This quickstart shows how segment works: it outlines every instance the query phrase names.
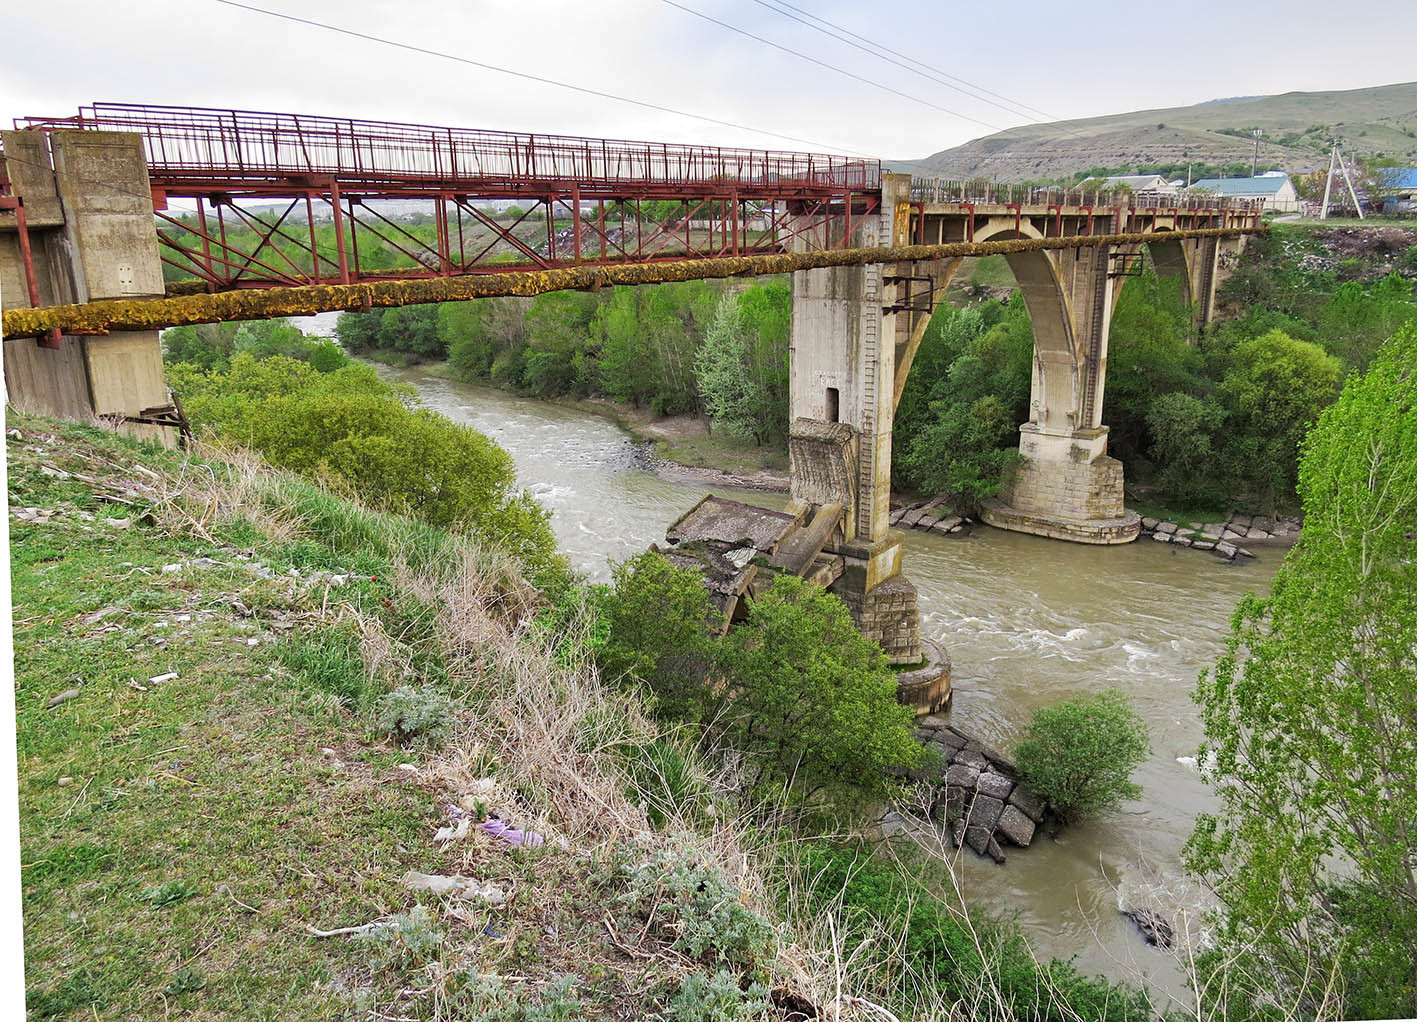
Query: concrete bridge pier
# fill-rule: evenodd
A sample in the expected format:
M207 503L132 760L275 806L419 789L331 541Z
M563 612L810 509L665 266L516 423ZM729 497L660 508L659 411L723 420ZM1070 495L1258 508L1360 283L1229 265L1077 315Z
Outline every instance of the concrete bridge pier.
M31 279L42 305L164 295L164 282L153 222L153 203L142 137L133 133L86 131L4 131L0 177L9 179L9 192L23 203L24 243L17 210L0 211L0 288L5 309L30 307ZM157 331L138 331L86 337L22 338L4 340L4 370L8 399L23 411L55 417L83 419L95 416L136 417L170 406ZM170 431L165 426L125 424L127 431L164 438Z
M889 311L896 293L888 266L870 265L800 271L793 274L790 373L790 437L792 510L807 517L839 506L840 515L825 550L844 559L842 574L828 587L842 598L862 634L880 644L893 664L925 664L902 678L900 697L924 713L938 709L948 701L949 659L942 647L920 636L916 589L902 572L901 536L889 529L892 434L895 405L897 319L901 314ZM854 223L855 244L871 247L905 243L908 222L897 216L896 202L908 202L909 176L885 174L883 210Z

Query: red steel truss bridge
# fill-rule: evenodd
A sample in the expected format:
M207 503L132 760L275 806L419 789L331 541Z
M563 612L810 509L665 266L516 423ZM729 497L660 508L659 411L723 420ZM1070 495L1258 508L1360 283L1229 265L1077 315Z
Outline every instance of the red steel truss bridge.
M516 133L277 113L103 103L82 107L74 118L18 118L15 127L39 131L83 129L140 133L144 142L166 276L196 278L210 291L366 281L778 253L804 243L811 248L848 247L853 221L880 211L880 162L817 154Z

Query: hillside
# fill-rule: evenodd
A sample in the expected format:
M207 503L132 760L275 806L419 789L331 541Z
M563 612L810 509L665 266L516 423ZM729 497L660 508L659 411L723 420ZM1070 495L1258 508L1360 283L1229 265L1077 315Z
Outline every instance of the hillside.
M1274 96L1218 100L1185 107L1147 110L1012 128L915 161L890 161L895 169L954 178L987 178L1003 181L1049 179L1099 168L1119 168L1153 164L1250 162L1254 149L1251 128L1263 129L1260 151L1261 166L1296 170L1325 164L1329 138L1338 137L1350 153L1361 156L1381 155L1417 161L1417 82L1362 89L1324 92L1294 92Z

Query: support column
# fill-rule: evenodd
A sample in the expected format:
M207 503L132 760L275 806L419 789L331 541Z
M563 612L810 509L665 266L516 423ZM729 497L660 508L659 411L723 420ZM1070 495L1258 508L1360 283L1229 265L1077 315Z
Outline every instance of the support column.
M12 183L28 207L54 210L38 219L45 230L39 246L49 254L40 288L42 300L87 302L95 300L162 296L164 286L153 221L153 204L142 138L134 133L77 131L3 133L5 151L15 156L15 170L26 167L25 175L12 174ZM5 341L7 396L20 408L54 416L133 415L169 404L157 331L137 331L85 338L65 337L52 356L36 350L33 340ZM4 250L5 303L12 303L8 250ZM132 431L150 435L167 434L161 426L133 426Z
M894 664L921 661L916 588L901 574L901 539L889 529L891 445L894 411L896 316L882 310L892 299L883 283L882 265L802 270L793 274L790 376L792 495L802 506L843 505L842 527L825 549L844 558L844 572L830 588L844 599L860 631L880 644ZM864 247L909 243L909 176L884 174L882 212L853 222L854 244Z
M1064 324L1040 322L1035 314L1035 354L1030 421L1020 427L1021 464L1005 484L998 499L985 502L982 512L983 521L996 527L1096 545L1131 542L1139 534L1140 517L1124 508L1122 463L1107 455L1107 428L1101 422L1112 295L1108 249L1100 247L1071 252L1054 263L1060 287L1065 288ZM1065 330L1067 342L1039 343L1039 337L1059 338L1058 326Z

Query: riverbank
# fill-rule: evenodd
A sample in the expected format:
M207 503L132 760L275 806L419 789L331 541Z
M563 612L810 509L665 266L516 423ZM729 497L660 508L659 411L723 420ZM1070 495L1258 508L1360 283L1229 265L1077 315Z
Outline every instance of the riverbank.
M440 379L496 390L527 400L588 413L609 421L629 435L634 442L648 446L652 454L654 471L667 481L693 485L718 486L787 494L789 487L789 460L785 445L773 444L757 445L711 430L707 419L694 415L659 416L647 408L640 408L599 397L549 399L523 396L486 380L464 381L446 361L409 364L372 352L358 357L379 364L415 370Z

